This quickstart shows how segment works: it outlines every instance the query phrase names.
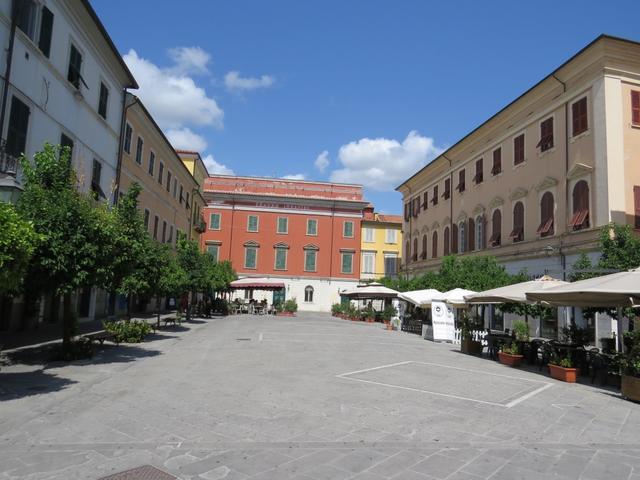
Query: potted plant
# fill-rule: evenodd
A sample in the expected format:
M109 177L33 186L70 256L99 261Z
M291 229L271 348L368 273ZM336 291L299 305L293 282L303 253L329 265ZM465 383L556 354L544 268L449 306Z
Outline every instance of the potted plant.
M515 367L519 367L522 361L523 356L520 352L520 348L516 342L513 342L509 344L504 344L498 354L500 363L508 366Z
M289 299L284 302L281 306L281 310L277 313L277 315L282 316L295 316L295 312L296 312L298 307L297 303L295 299Z
M481 354L483 349L482 344L480 341L473 340L472 325L471 319L466 311L462 312L461 331L461 352L466 354L479 355Z
M575 368L571 359L567 357L560 359L552 359L548 365L550 373L552 378L569 383L576 383L577 377L579 373L579 369Z
M391 323L392 318L396 316L397 312L396 308L391 305L387 305L383 310L381 316L385 325L387 330L393 330L393 326Z
M375 320L375 311L371 305L367 305L364 309L361 310L361 314L362 320L367 322L368 323L373 323Z
M341 317L344 309L341 303L333 303L331 309L332 315L336 317Z

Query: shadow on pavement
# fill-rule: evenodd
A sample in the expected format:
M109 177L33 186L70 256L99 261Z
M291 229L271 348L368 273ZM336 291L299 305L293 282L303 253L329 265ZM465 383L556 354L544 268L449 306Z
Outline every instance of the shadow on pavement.
M51 368L58 368L62 366L69 365L79 366L100 364L132 362L138 359L158 356L161 352L157 350L151 350L139 347L134 344L122 344L118 345L105 343L104 345L98 345L94 346L94 356L90 359L77 360L69 362L51 360L54 349L60 344L51 344L30 348L26 348L5 354L10 364L37 365L44 365L44 369ZM4 375L0 370L0 376Z
M77 382L42 370L27 372L0 372L0 402L10 400L36 395L45 394L60 391Z

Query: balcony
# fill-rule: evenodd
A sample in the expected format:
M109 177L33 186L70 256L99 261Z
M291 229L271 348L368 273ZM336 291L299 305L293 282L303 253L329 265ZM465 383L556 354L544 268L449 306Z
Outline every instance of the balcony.
M7 176L16 177L18 172L19 164L19 159L12 155L7 152L4 142L0 146L0 174L7 175Z
M206 223L203 217L201 215L196 221L194 226L194 230L198 233L203 234L206 230Z

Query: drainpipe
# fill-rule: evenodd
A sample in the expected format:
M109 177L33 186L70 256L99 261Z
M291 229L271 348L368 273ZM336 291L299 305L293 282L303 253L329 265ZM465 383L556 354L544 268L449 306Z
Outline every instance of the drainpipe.
M123 88L122 110L120 130L118 151L117 154L116 181L114 192L113 204L117 206L120 189L120 182L122 166L122 160L124 140L124 131L126 123L126 114L129 108L137 103L139 101L138 96L132 95L133 101L127 105L126 102L128 92L127 87Z
M13 49L16 31L18 14L22 3L18 0L14 0L12 6L11 26L9 43L7 53L7 62L5 72L5 83L2 96L2 101L0 113L0 135L2 135L4 131L4 126L6 107L9 86L10 84L10 78L12 62Z

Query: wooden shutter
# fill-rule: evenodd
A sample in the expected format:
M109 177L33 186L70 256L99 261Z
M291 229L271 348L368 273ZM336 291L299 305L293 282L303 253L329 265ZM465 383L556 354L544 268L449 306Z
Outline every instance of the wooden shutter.
M450 254L450 231L449 227L445 227L443 235L444 237L443 241L444 245L444 254L445 256Z
M428 191L425 191L423 194L423 206L424 210L427 210L428 208Z
M427 257L427 250L428 238L426 234L423 235L422 244L422 250L421 255L422 259L426 259Z
M12 99L7 135L6 148L7 153L15 157L18 157L25 152L28 126L30 111L27 105L14 96Z
M438 203L438 185L435 185L433 191L433 197L432 199L433 205L437 205ZM446 182L445 183L446 185Z
M581 133L582 133L588 129L588 121L587 102L587 98L585 97L575 102L572 106L572 131L573 137Z
M405 221L409 221L410 215L410 202L406 202L404 206L404 217Z
M416 236L413 241L413 249L412 256L413 260L417 260L418 254L418 240Z
M463 169L459 171L459 184L458 182L457 188L459 192L463 192L465 189L465 169Z
M636 229L640 229L640 186L634 186L634 200L635 220L634 225Z
M40 35L38 43L38 46L42 53L49 59L50 53L51 43L54 15L47 7L43 7L41 13Z
M473 179L476 184L479 184L483 182L483 158L476 160L475 169L475 174L474 179Z
M445 186L444 190L443 197L445 200L449 198L450 196L451 183L450 179L445 179Z
M521 164L524 160L524 133L514 138L514 164Z
M631 91L632 118L632 123L635 125L640 125L640 91Z
M432 258L437 258L438 246L438 240L437 231L434 231L432 237Z
M455 224L452 225L451 236L451 253L458 253L458 226Z
M473 251L475 248L475 221L473 218L469 218L468 221L467 247L468 252L469 251Z

